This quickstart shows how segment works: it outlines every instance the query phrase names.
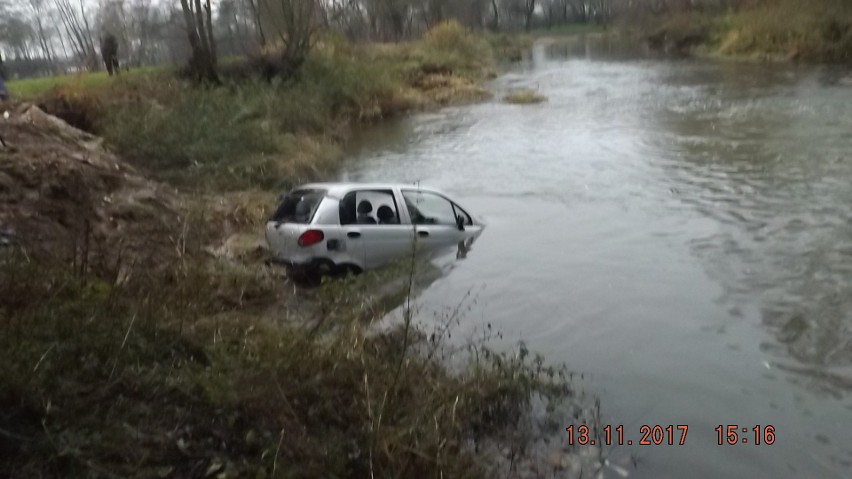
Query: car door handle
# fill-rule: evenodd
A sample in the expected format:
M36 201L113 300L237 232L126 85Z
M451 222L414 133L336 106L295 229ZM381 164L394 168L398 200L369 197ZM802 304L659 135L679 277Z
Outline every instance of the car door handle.
M360 238L361 236L361 232L351 231L347 233L347 237L352 238Z
M429 232L427 231L418 231L418 236L423 237L427 237L429 236Z

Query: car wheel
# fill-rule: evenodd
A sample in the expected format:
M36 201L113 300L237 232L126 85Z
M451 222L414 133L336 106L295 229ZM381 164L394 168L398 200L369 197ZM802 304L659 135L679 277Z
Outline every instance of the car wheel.
M287 276L296 283L302 285L308 285L319 284L320 276L316 270L312 269L296 268L288 269Z

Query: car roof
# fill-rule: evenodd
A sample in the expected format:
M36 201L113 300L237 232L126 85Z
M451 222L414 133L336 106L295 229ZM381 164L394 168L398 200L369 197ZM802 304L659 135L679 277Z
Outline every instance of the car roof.
M327 190L328 195L338 197L344 195L354 189L391 189L395 188L412 189L437 193L445 195L441 190L414 184L398 183L367 183L345 182L325 182L323 183L310 183L298 186L293 190L316 189L322 189Z

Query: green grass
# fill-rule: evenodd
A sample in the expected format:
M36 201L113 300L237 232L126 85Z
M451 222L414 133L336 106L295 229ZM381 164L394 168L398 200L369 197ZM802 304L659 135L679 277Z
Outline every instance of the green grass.
M54 90L61 88L70 88L82 90L98 90L106 88L122 81L131 80L168 72L168 68L158 67L146 67L144 68L135 68L110 77L105 71L97 72L90 72L73 75L31 78L26 79L9 81L6 85L9 92L13 99L24 100L33 100L45 95Z
M348 122L367 120L389 114L394 109L399 82L391 80L387 72L344 54L316 50L307 60L298 79L286 82L257 80L233 82L218 88L192 88L180 82L167 83L155 82L144 87L146 101L139 101L135 95L127 100L104 99L104 113L96 128L123 156L157 177L184 186L218 190L254 188L281 188L328 174L339 158L337 137Z

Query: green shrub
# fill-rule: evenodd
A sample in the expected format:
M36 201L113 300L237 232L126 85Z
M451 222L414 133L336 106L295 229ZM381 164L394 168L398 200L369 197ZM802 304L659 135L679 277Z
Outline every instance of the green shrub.
M314 179L327 170L339 153L334 141L340 127L352 120L370 120L394 113L401 107L397 98L402 81L388 69L380 68L366 56L352 50L324 47L316 50L307 58L298 75L289 81L244 80L218 88L198 88L179 82L148 86L146 90L125 100L113 101L98 126L99 130L122 155L159 178L190 186L215 186L227 189L254 187L276 187L302 179ZM315 153L315 157L309 159L305 153Z
M179 84L167 92L157 92L157 96L149 99L124 103L113 107L100 126L101 133L128 159L157 176L165 179L192 180L193 176L227 168L246 160L275 153L272 127L269 122L276 96L269 86L258 83L248 83L230 88L198 89Z
M325 118L315 127L327 126L329 118L343 116L357 119L378 117L382 116L381 105L394 96L400 85L399 79L393 77L392 73L378 64L370 62L368 57L346 50L325 48L313 51L303 66L297 82L283 99L293 111L294 103L308 99L308 108L321 113ZM284 129L290 131L299 124L285 124Z

